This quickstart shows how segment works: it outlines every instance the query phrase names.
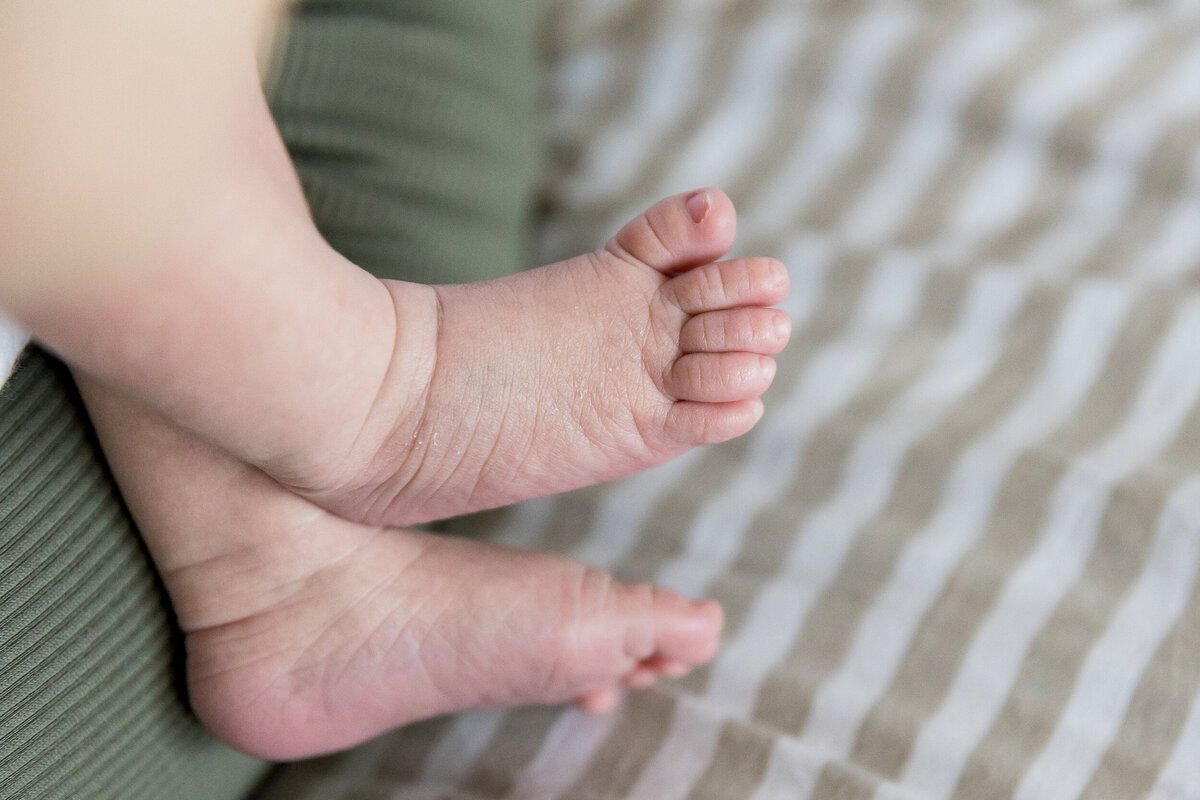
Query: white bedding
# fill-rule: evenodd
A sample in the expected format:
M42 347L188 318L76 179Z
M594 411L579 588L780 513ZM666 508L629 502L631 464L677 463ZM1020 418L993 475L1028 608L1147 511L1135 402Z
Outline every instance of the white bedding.
M7 381L17 358L28 341L28 335L0 313L0 388Z

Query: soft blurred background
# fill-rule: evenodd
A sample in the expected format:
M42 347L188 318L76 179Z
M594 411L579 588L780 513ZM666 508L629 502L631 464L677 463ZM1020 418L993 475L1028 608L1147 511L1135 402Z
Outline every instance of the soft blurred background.
M466 715L416 726L354 754L307 767L327 787L355 787L366 798L727 798L843 800L850 798L1200 798L1200 412L1200 4L1189 2L903 2L767 0L581 0L544 4L540 44L546 61L547 161L538 183L537 262L593 249L633 213L660 196L702 185L723 186L741 211L737 253L780 256L792 269L794 334L760 426L743 440L701 451L627 481L472 519L478 535L571 553L633 580L651 580L723 602L728 616L725 648L709 670L631 697L618 715L598 719L556 708Z

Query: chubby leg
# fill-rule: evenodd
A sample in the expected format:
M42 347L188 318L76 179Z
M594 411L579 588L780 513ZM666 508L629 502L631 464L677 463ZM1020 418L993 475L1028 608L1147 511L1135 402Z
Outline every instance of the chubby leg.
M203 721L222 739L246 752L277 759L296 758L347 747L404 722L460 709L575 700L587 710L603 712L615 705L621 685L644 686L660 675L679 675L713 657L721 624L720 608L710 602L692 602L664 589L619 583L606 574L561 557L404 530L359 525L338 518L145 409L85 378L79 382L109 460L166 584L186 636L188 681L192 704Z
M77 370L95 377L349 520L397 525L440 518L616 478L665 461L694 446L738 436L755 423L789 327L784 312L770 308L787 294L784 266L767 257L716 261L732 246L736 216L728 198L715 188L665 199L631 221L603 249L546 267L476 284L437 286L378 280L333 251L317 232L256 83L232 92L225 181L190 206L189 221L140 256L137 271L84 282L16 304L15 317Z

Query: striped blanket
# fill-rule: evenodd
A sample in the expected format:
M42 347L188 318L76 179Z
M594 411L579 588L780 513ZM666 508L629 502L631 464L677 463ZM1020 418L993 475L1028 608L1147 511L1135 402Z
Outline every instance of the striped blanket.
M740 208L739 253L779 255L792 269L794 334L759 427L739 441L699 451L629 480L469 519L470 534L569 553L633 580L650 580L723 602L728 620L723 650L709 669L631 697L619 712L599 719L560 707L466 714L413 726L347 754L290 768L271 798L858 800L1200 798L1200 65L1200 2L1085 0L1040 3L826 0L570 0L547 11L552 143L542 261L590 249L653 198L699 185L722 185Z

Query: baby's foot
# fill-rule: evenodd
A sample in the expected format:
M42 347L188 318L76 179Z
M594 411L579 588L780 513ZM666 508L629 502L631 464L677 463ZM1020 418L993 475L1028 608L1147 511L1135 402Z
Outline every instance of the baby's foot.
M723 193L711 189L663 200L623 228L603 250L535 270L479 284L433 287L388 283L398 310L399 335L390 373L350 457L298 487L302 494L352 520L408 524L496 506L627 475L670 459L699 444L723 441L748 431L762 415L761 395L775 376L772 355L783 349L789 334L788 316L770 306L784 300L789 280L781 263L769 258L745 258L713 263L731 247L735 225L734 207Z
M692 603L671 592L642 585L629 587L569 559L411 531L365 527L330 515L262 474L85 379L81 385L111 464L165 581L186 638L189 697L199 716L221 739L246 752L275 759L296 758L343 748L405 722L455 710L574 700L588 711L603 712L616 705L621 685L646 686L662 675L680 675L713 657L722 617L715 603Z

